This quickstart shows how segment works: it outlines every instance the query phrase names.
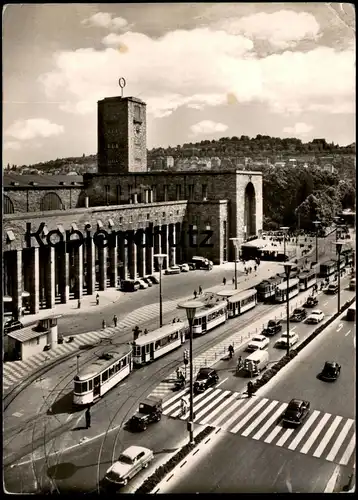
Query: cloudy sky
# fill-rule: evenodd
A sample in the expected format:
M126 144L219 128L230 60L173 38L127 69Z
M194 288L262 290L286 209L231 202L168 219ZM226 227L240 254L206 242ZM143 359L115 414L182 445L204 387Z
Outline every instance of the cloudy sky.
M318 137L344 145L355 142L355 15L351 3L284 3L219 3L16 5L7 6L3 13L3 148L3 163L22 165L64 157L96 153L97 101L105 97L119 95L118 79L123 76L128 82L123 95L139 97L147 102L147 143L149 148L230 136L262 134L281 137L297 137L305 141Z

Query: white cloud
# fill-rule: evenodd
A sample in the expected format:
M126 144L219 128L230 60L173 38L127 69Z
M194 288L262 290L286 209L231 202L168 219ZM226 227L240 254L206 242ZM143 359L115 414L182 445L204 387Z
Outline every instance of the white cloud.
M190 127L191 132L195 135L204 134L211 134L215 133L224 132L228 129L228 126L222 123L209 120L204 120L195 124Z
M13 138L21 141L24 140L28 140L40 137L45 138L52 136L56 136L64 132L64 126L52 123L48 120L39 118L40 119L34 119L20 120L16 121L6 130L5 134Z
M21 148L21 143L20 143L16 141L5 141L3 145L4 149L7 150L20 150Z
M354 114L355 90L355 53L353 49L337 51L327 47L319 47L307 52L296 52L288 51L259 58L252 52L253 42L245 37L228 33L222 30L205 28L190 30L177 30L166 34L160 38L153 39L141 33L127 32L121 35L112 33L102 39L105 48L98 50L89 48L54 53L54 70L40 76L39 80L44 86L47 96L54 100L69 101L60 109L79 114L90 113L95 110L97 101L107 96L119 95L118 78L123 75L128 83L123 94L137 96L146 101L149 113L157 117L168 116L182 105L201 110L207 106L220 106L227 103L230 95L230 102L245 103L254 102L269 106L274 112L298 114L317 105L322 112L337 113L337 109L348 109Z
M115 29L121 29L126 28L128 24L127 20L121 17L117 17L113 18L111 13L99 12L88 18L83 20L81 23L87 25L95 27Z
M313 128L312 126L302 122L298 122L292 127L284 127L283 132L289 134L293 134L293 136L303 136L309 133Z
M273 46L279 48L284 49L289 47L304 39L315 39L318 37L320 26L313 15L305 12L298 13L290 10L281 10L270 14L262 12L245 17L239 18L232 18L218 24L222 28L233 34L240 34L250 38L267 41Z

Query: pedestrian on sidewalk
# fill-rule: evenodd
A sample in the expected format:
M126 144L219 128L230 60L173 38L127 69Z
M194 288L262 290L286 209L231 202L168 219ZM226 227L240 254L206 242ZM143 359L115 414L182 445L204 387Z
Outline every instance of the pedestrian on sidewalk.
M117 326L118 319L116 315L114 315L113 318L114 327L118 327Z
M198 298L197 297L197 292L198 291L194 290L193 295L194 295L194 299Z
M233 277L232 279L232 283L234 286L235 282L235 277Z
M148 330L146 328L144 331L144 335L147 335L148 334Z
M99 295L97 292L96 297L96 305L99 305Z
M78 309L82 308L81 307L81 301L82 300L78 299Z
M202 295L203 291L201 286L199 286L199 295Z
M91 416L90 407L88 406L85 413L86 429L90 428L91 426Z
M223 284L225 287L226 283L226 279L224 276L223 280Z
M102 324L102 328L105 329L106 327L106 322L103 318Z

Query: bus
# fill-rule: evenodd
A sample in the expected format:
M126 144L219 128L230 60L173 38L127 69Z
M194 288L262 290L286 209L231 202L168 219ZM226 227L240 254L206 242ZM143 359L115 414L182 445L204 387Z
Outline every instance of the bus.
M314 270L307 270L302 272L299 276L299 291L303 291L307 290L317 284L317 279L316 274Z
M181 346L185 341L186 333L189 327L183 322L179 321L174 323L162 326L162 327L139 337L132 343L133 349L133 361L135 366L140 366L149 363L175 349Z
M346 319L349 321L355 321L356 313L356 304L355 302L350 306L349 307L347 311L347 314Z
M345 259L345 265L348 266L352 266L353 264L353 249L351 248L345 249L347 250L342 251L342 255Z
M226 300L220 300L219 297L216 301L207 303L196 311L195 316L193 322L193 335L199 335L203 334L221 324L226 322L227 318L227 305Z
M287 282L280 283L277 287L275 294L275 301L280 303L285 302L286 302L287 298ZM289 287L288 291L289 299L299 294L299 279L295 278L291 280L289 280Z
M320 271L319 273L320 277L326 280L327 279L330 281L334 281L335 277L335 275L337 272L337 262L334 260L328 260L320 264Z
M256 286L257 294L257 300L265 302L274 299L275 295L275 292L278 285L283 282L283 281L282 277L278 276L276 276L262 281L260 284Z
M239 293L235 294L228 298L227 302L228 316L230 318L243 314L246 311L255 307L257 303L257 292L254 288L254 290L246 290Z
M99 356L97 360L91 363L80 370L74 378L73 404L76 406L85 406L96 401L131 373L132 369L132 347L129 345L123 345L121 346L112 348Z

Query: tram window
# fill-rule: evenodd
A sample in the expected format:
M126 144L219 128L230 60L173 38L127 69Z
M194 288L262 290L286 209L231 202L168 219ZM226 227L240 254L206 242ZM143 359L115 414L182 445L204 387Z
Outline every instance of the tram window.
M120 371L121 366L121 362L119 361L116 365L116 371Z
M160 349L160 341L156 341L155 345L155 349L156 351L159 347Z
M106 381L108 378L108 370L106 370L106 371L102 373L102 382Z
M126 366L126 358L124 358L121 360L122 366L121 364L122 367Z
M82 391L80 392L86 392L87 390L87 382L83 382L82 385Z
M75 382L74 385L74 392L77 393L81 393L81 382Z
M146 347L146 353L149 353L150 349L150 344L147 344Z
M115 372L115 367L113 366L109 368L109 377L112 377Z
M93 388L93 382L91 379L88 383L88 386L89 384L88 390L92 390Z

